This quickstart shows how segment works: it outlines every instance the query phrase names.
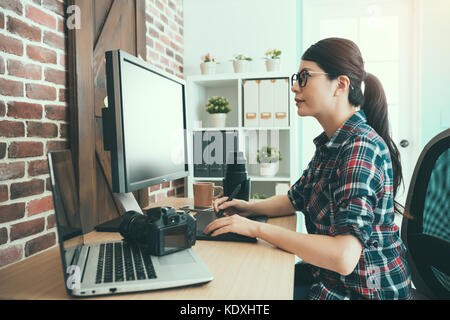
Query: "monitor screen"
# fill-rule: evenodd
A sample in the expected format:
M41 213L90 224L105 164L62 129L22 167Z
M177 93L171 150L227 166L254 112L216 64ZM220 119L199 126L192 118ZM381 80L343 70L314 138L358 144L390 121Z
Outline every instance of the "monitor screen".
M104 133L110 141L104 145L106 149L111 151L113 186L113 192L129 192L153 185L187 176L188 169L186 152L185 86L182 80L154 69L151 65L137 58L119 50L107 53L108 109L107 113L114 114L115 118L106 116L104 120L109 120L109 124L104 125ZM112 131L116 135L108 135Z

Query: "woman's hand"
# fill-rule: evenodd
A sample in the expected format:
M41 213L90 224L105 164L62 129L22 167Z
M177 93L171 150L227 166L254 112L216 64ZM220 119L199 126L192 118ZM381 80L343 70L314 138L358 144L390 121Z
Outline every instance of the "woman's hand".
M217 236L221 234L228 233L235 233L250 237L257 237L259 233L259 227L260 223L241 216L237 214L232 215L217 219L212 222L202 231L206 234L210 234L212 232L211 236Z
M238 199L234 199L230 201L227 201L229 197L223 197L214 201L213 204L214 211L217 213L221 210L224 209L224 211L223 215L226 216L231 216L237 214L242 216L247 217L251 215L250 207L249 203L243 200Z

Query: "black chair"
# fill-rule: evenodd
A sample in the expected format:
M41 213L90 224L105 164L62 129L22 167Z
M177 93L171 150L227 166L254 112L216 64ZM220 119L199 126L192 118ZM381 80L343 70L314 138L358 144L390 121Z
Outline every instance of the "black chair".
M402 226L401 237L407 248L407 259L411 272L413 284L416 288L415 294L417 299L450 299L450 128L435 137L426 145L419 158L414 171L409 188L405 208L406 212L411 215L413 219L402 218Z

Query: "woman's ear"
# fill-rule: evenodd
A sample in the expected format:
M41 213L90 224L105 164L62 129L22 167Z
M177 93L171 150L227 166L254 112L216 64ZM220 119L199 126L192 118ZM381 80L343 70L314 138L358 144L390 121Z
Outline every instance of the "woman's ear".
M342 93L348 90L350 86L350 79L347 77L349 76L341 75L336 79L337 83L337 86L335 91L334 96L337 96Z

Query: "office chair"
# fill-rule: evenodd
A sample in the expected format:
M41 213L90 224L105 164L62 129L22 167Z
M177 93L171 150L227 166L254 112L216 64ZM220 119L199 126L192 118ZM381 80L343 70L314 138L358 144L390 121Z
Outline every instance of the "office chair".
M411 272L412 280L416 288L415 294L417 299L450 299L450 129L447 129L433 138L425 147L418 160L412 177L408 192L405 209L414 219L403 218L402 225L401 237L407 248L407 259Z

